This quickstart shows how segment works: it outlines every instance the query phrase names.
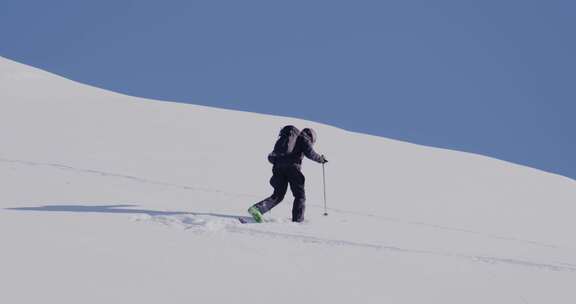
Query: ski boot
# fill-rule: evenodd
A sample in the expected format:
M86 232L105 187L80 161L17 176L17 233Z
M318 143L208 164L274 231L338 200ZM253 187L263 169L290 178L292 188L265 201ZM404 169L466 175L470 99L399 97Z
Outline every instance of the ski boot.
M247 210L249 214L253 217L256 222L261 223L263 222L263 216L261 212L259 211L257 207L253 206Z

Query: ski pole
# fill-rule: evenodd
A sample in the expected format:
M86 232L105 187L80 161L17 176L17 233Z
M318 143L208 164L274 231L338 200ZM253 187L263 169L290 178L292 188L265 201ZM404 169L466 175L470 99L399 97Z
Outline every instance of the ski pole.
M326 180L325 167L325 163L322 164L323 172L323 183L324 201L324 216L326 216L328 215L327 211L327 207L326 190Z

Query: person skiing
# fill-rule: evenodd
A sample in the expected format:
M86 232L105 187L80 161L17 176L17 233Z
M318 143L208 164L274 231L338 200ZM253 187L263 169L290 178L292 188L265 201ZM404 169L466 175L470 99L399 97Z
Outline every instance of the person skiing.
M268 155L268 159L273 165L273 174L270 183L274 189L273 195L255 204L247 210L258 223L263 221L262 215L269 211L283 200L287 191L289 185L294 197L294 201L292 211L292 222L301 222L304 220L305 202L305 178L301 171L301 166L304 156L312 160L322 164L328 162L324 155L320 155L314 151L313 146L317 139L317 135L313 129L305 128L300 133L296 127L290 125L282 128L274 148L274 151Z

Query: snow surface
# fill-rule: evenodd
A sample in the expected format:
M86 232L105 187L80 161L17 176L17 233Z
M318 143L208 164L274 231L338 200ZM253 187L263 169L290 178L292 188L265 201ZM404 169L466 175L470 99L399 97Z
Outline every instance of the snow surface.
M0 57L0 243L0 303L314 303L545 303L576 303L576 246L573 234L576 229L576 182L568 178L482 156L422 146L350 132L314 122L131 97L80 84ZM322 166L307 160L303 169L307 179L307 221L302 224L290 223L291 195L269 215L267 224L240 224L238 219L251 204L269 195L271 169L266 159L279 129L286 124L315 128L320 138L315 150L328 156L327 177L329 216L323 217Z

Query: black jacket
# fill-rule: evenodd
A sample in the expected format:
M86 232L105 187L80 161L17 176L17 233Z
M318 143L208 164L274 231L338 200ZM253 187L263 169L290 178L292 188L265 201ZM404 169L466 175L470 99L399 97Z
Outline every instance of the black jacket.
M319 163L323 163L325 158L314 151L313 146L316 141L316 134L314 130L306 128L300 134L297 139L293 152L287 155L280 157L274 158L273 161L274 165L301 165L302 161L305 156L310 159Z

